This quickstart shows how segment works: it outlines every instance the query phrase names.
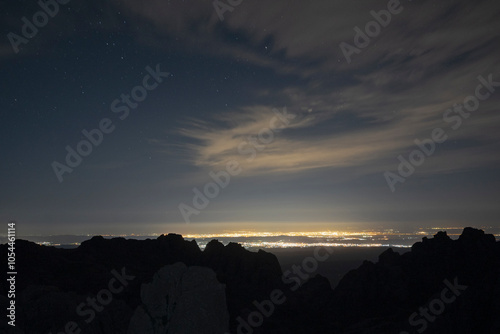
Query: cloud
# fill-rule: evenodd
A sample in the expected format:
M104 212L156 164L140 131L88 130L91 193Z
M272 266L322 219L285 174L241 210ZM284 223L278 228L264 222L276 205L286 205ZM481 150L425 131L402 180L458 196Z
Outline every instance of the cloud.
M192 153L192 162L196 165L211 168L221 167L228 161L233 159L243 163L245 174L284 172L295 172L308 169L328 167L345 167L360 166L373 163L382 156L401 148L401 144L395 139L406 131L397 127L378 127L368 130L354 131L338 135L334 133L327 135L313 138L293 135L294 130L314 130L314 126L321 122L322 117L315 117L299 111L297 119L292 122L288 128L281 132L274 133L274 140L268 144L258 141L264 147L262 151L257 151L256 158L249 162L250 155L238 153L238 148L241 144L244 150L250 148L248 136L256 137L261 130L269 127L269 122L274 116L270 107L260 106L254 106L229 114L219 115L215 121L224 122L223 127L200 121L193 121L185 128L180 129L178 133L197 141L186 146ZM295 114L295 110L288 108L289 113Z
M429 80L429 85L406 90L394 94L383 85L375 87L366 83L374 79L370 76L359 78L360 82L343 90L342 107L335 106L339 99L338 94L323 94L290 86L276 95L289 95L292 106L288 107L289 112L299 115L288 129L274 135L274 139L249 163L246 156L238 153L238 147L251 135L255 136L263 129L269 126L269 122L273 115L269 106L249 106L234 112L217 115L211 121L191 120L178 132L192 141L184 146L191 154L191 163L208 168L222 168L226 162L233 159L243 163L246 175L269 173L291 173L318 168L353 168L353 173L363 175L397 169L397 155L408 156L416 147L414 139L424 140L431 137L432 129L442 127L452 142L462 141L470 144L444 149L438 144L437 151L419 171L426 173L442 173L475 168L499 162L495 154L487 154L495 152L495 143L500 139L495 128L500 122L495 106L498 96L482 102L479 109L463 122L458 130L452 130L449 123L443 121L443 113L455 103L462 103L465 97L473 94L478 81L470 75L469 84L461 78L461 84L468 86L468 90L453 91L443 85L447 79L456 79L446 76L437 80ZM337 117L349 113L358 118L356 125L339 126L339 132L335 131ZM331 124L332 132L318 135L318 127L325 123ZM456 88L455 81L449 81L450 86ZM447 97L440 100L440 94Z
M260 87L267 99L286 100L289 111L301 115L287 130L275 134L275 139L244 169L247 174L281 172L295 172L317 168L355 167L367 173L378 172L388 167L396 156L414 148L413 139L428 135L433 128L442 125L442 113L454 103L458 103L474 91L477 76L500 72L497 56L499 51L498 20L499 9L490 1L439 3L432 1L402 2L403 12L392 17L390 24L347 64L339 47L340 42L352 43L355 25L361 28L372 18L369 11L386 9L387 2L357 1L244 1L231 12L226 12L224 22L219 20L211 1L197 2L150 0L115 0L103 8L101 3L90 2L79 9L89 16L99 8L103 31L127 30L119 24L126 18L138 43L172 49L178 48L233 59L243 59L248 63L275 71L278 79L283 78L279 88ZM246 138L269 126L273 108L256 100L255 105L241 106L234 112L217 115L208 120L190 119L178 133L192 140L181 147L187 150L189 161L195 165L210 168L221 165L229 159L246 160L238 151L238 147ZM479 146L493 142L499 138L494 128L500 121L495 115L494 98L488 102L454 134L454 140L481 139L474 142ZM75 14L65 13L51 22L37 39L36 46L69 36L81 26ZM458 150L436 155L433 162L452 169L458 164L450 163L462 153ZM485 153L484 158L470 160L471 167L494 160L491 155ZM303 80L299 86L285 81L285 74L299 77ZM358 125L335 123L343 116L357 119ZM318 134L318 128L325 124L332 125L332 132ZM6 56L8 48L1 46L0 57ZM11 27L19 25L18 20L9 20ZM71 25L72 29L62 29L62 23Z
M355 25L363 29L365 24L373 19L369 12L387 9L387 2L359 1L354 2L336 1L244 1L231 12L225 12L223 23L219 20L211 2L149 1L117 0L116 4L138 19L149 21L154 29L161 32L155 34L159 42L167 35L205 52L244 58L258 65L270 67L281 73L289 72L308 76L329 71L351 71L380 63L391 64L418 63L425 66L440 66L452 56L459 56L498 44L498 38L495 33L499 11L490 1L441 3L437 5L433 1L401 2L404 11L397 15L393 15L391 21L360 55L356 55L353 63L347 64L339 46L341 42L353 43ZM245 40L244 44L227 36L232 34Z

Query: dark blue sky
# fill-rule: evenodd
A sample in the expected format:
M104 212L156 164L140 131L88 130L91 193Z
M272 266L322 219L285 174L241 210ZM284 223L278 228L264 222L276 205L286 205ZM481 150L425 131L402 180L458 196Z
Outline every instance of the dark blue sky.
M245 1L224 13L222 22L211 1L70 1L65 4L46 0L54 16L40 14L40 3L24 1L2 4L0 57L1 163L0 220L17 220L20 234L187 232L185 220L209 230L212 222L227 222L229 229L245 229L248 223L263 222L263 230L293 222L302 223L305 231L312 222L351 223L353 227L389 224L406 228L432 225L447 226L499 226L499 103L500 99L499 22L500 6L494 1L412 1L358 1L351 3L336 1ZM78 143L87 139L81 132L98 128L104 118L112 128L71 173L56 174L53 162L66 165L67 146L76 151ZM193 203L194 187L202 192L212 180L210 173L227 173L227 161L236 161L238 170L223 188L213 183L207 188L217 192ZM372 10L388 24L368 32L370 41L356 40L356 26L366 33L366 24L375 20ZM416 152L415 140L431 139L433 131L441 131L430 154ZM128 116L113 111L112 104L123 95L132 95ZM37 34L23 37L23 24L40 20ZM412 174L398 169L401 158L414 163ZM150 70L170 73L155 81ZM471 113L453 105L468 102ZM146 91L147 95L135 106L134 97ZM23 43L11 42L14 33ZM124 107L128 103L119 101L114 107ZM146 90L143 82L156 88Z

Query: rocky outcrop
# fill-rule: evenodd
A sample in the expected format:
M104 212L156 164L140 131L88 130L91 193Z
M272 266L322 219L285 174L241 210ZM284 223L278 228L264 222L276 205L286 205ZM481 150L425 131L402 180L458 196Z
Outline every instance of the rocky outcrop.
M426 238L413 245L411 252L400 255L390 249L380 255L377 263L365 262L357 269L346 274L335 290L328 310L338 316L337 324L341 330L350 333L385 333L421 330L427 333L489 333L498 332L498 309L500 274L500 243L495 241L494 236L485 234L482 230L466 228L457 240L453 240L444 232L439 232L431 239ZM428 317L420 314L420 308L436 307L441 305L439 301L444 289L451 290L448 283L454 286L456 281L458 285L467 287L465 291L459 291L460 294L452 304L444 303L444 311L437 316L431 313ZM412 324L408 318L416 312L413 323L419 322L419 326Z
M267 298L271 290L282 286L281 278L282 272L276 256L270 253L260 250L256 253L247 250L237 243L230 243L226 246L216 240L212 240L207 245L201 257L201 264L213 269L216 273L219 281L227 285L228 306L232 321L231 328L235 327L235 318L246 308L252 305L253 301Z
M171 234L152 240L126 240L122 238L106 239L96 236L76 249L68 250L41 246L22 240L16 241L17 283L17 333L44 334L62 332L67 321L75 321L84 333L110 334L127 333L212 333L225 333L229 314L229 332L236 333L238 318L246 319L271 298L270 292L277 289L282 291L286 302L272 306L272 315L263 317L262 325L250 329L252 334L263 333L344 333L348 334L377 333L494 333L500 333L500 244L493 236L472 228L466 228L457 240L452 240L444 231L414 244L411 251L401 255L390 249L381 254L376 263L365 261L359 268L348 272L333 291L326 278L316 275L293 292L281 279L281 269L275 256L263 251L251 252L234 243L225 246L216 240L211 241L202 253L194 241L188 242L178 235ZM83 303L94 305L95 300L107 303L102 308L97 304L92 316L88 305L84 317L75 310ZM0 284L0 306L6 306L6 285ZM0 266L6 267L6 256L0 257ZM6 245L0 245L0 254L6 253ZM118 281L123 281L123 289L119 289ZM113 291L109 294L102 289Z
M256 296L267 295L272 284L280 279L281 270L277 258L273 255L264 251L251 252L236 244L225 246L215 240L203 253L194 241L187 242L179 234L160 235L157 239L137 240L120 238L106 239L98 236L84 242L77 249L59 249L52 247L42 246L23 240L16 240L16 259L18 273L16 282L18 307L17 320L17 330L32 334L60 333L68 322L74 321L82 332L103 334L126 333L132 316L139 307L146 310L141 288L145 283L152 282L161 269L166 266L181 262L188 268L181 280L189 284L193 290L202 289L203 285L195 287L199 282L195 277L202 277L215 293L216 281L219 291L225 293L225 310L231 310L232 314L237 314L243 305L249 305ZM120 293L112 294L112 301L103 307L97 302L97 310L91 311L95 306L87 306L89 298L98 300L99 292L107 288L113 277L112 271L122 271L134 277ZM221 314L221 295L217 295L217 309L207 304L206 309L210 312L217 310L217 314ZM185 290L182 300L185 305L192 305L189 297L191 293ZM6 284L0 284L0 295L6 296ZM7 250L6 245L0 245L0 253L4 255ZM0 265L6 267L6 255L0 259ZM82 303L86 304L78 313L77 308ZM220 245L216 252L211 246ZM190 324L195 324L195 319L190 319ZM179 319L180 313L173 317ZM0 304L6 300L0 298ZM204 319L200 312L200 319Z
M151 283L142 284L141 295L142 304L134 311L127 334L165 334L169 333L184 334L198 333L221 334L228 331L229 317L226 304L225 291L225 286L217 281L215 274L211 269L196 266L188 267L181 262L161 268L155 275Z

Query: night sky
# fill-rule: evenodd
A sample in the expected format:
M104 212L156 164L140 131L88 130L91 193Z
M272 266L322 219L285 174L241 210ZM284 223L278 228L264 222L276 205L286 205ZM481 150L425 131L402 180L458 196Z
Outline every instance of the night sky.
M4 1L1 5L0 82L1 136L0 220L15 220L20 234L179 233L195 228L209 230L213 223L225 223L227 228L241 230L261 221L261 230L314 229L316 223L346 224L352 227L390 225L403 228L425 226L499 226L500 203L500 116L498 108L500 99L500 6L497 1L276 1L244 0L198 1L137 0L119 1ZM200 196L192 203L197 190L202 193L208 188L209 196ZM216 173L219 177L220 187L212 179ZM36 14L46 7L49 14ZM67 162L68 149L74 152Z

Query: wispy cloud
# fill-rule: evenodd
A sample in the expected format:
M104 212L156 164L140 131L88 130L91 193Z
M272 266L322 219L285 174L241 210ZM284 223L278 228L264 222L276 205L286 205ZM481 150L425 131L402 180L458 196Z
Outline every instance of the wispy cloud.
M412 149L415 138L427 135L434 127L441 126L443 111L472 93L479 74L500 73L500 66L497 60L499 40L497 32L499 10L492 1L437 3L432 1L400 2L405 10L397 16L393 16L390 24L348 65L338 45L343 41L352 43L355 26L363 27L372 18L369 11L385 9L386 2L375 3L367 0L353 2L337 1L306 2L302 1L245 1L231 12L226 12L224 23L219 20L211 2L116 0L106 6L102 29L118 31L124 16L132 25L141 23L141 29L131 31L139 43L156 47L162 45L241 60L257 66L273 69L278 76L285 74L300 77L305 83L300 86L287 83L277 90L267 88L267 98L286 96L289 111L302 114L288 129L276 135L274 140L245 169L246 173L291 172L317 168L357 167L369 174L388 167L393 158ZM270 105L241 106L237 111L219 115L209 120L190 119L177 133L193 140L182 145L193 165L209 167L221 165L230 159L245 160L238 152L238 146L248 135L254 135L267 126L272 114ZM468 119L466 125L454 134L454 140L475 138L478 147L499 140L493 125L500 124L493 105L494 98L481 106L475 117ZM327 122L335 128L335 119L341 113L351 115L359 120L363 127L346 126L340 131L317 135L317 128ZM434 163L452 169L458 164L448 163L461 154L458 149L433 157ZM73 21L69 15L65 20L55 20L38 42L52 41L61 22ZM493 155L485 154L483 158L470 160L470 167L493 160ZM92 12L92 2L82 7L87 12ZM58 34L59 38L72 33L65 29ZM0 56L6 52L4 44L0 49ZM19 22L10 20L10 28Z

